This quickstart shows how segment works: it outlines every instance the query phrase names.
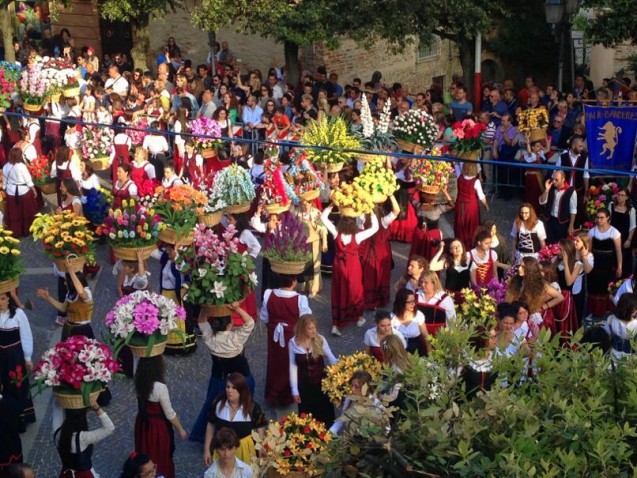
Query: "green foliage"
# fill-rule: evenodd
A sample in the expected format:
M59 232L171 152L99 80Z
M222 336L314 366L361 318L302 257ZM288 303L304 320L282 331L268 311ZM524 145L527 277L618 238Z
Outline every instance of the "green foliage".
M584 0L583 7L595 10L594 18L588 21L585 26L585 37L589 39L593 44L600 43L606 47L613 47L627 40L631 41L633 45L637 45L637 11L634 0Z
M99 0L98 3L100 15L104 18L111 21L120 21L127 22L132 21L142 26L147 26L150 16L163 16L169 8L174 10L178 4L178 0Z

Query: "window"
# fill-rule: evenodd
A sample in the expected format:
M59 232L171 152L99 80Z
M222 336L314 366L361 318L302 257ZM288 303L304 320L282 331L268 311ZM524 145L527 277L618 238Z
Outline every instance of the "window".
M430 44L426 44L420 43L418 49L418 61L425 61L440 57L441 43L439 38L434 38Z

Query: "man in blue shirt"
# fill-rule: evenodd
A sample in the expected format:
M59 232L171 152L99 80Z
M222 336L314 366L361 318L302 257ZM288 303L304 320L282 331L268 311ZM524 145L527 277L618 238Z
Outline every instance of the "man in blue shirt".
M261 121L263 113L263 109L259 106L256 98L254 95L250 95L247 99L246 105L243 110L242 117L244 138L252 138L252 131Z
M473 106L467 99L467 92L466 88L462 85L457 85L455 92L455 99L451 102L450 107L452 113L454 117L455 121L461 121L472 114L473 110Z
M492 89L489 97L492 109L490 114L491 119L498 128L501 123L502 116L508 114L508 108L506 103L502 101L500 93L498 89Z

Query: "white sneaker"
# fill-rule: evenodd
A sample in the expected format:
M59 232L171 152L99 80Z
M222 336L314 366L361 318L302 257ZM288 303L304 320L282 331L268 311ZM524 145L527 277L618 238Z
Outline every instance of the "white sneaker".
M331 330L331 334L338 337L342 336L342 334L340 330L339 330L337 326L333 326Z
M356 325L359 327L362 327L366 322L366 321L365 317L361 316L357 322L356 321Z

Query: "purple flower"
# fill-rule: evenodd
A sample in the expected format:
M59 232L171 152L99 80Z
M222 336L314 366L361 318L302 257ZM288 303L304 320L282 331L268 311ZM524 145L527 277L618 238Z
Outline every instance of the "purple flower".
M158 318L159 311L157 307L148 302L144 301L135 307L133 313L133 321L136 331L144 334L149 335L155 332L159 326L159 316Z

